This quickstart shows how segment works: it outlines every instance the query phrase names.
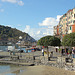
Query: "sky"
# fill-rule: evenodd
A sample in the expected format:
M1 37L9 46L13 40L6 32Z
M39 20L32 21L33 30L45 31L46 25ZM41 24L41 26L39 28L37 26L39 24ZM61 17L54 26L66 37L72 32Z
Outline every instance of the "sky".
M8 26L14 28L15 28L22 31L27 33L31 36L36 40L38 40L42 37L49 35L53 35L53 26L54 26L58 25L59 21L59 18L64 14L70 9L73 9L75 6L75 0L0 0L0 25Z

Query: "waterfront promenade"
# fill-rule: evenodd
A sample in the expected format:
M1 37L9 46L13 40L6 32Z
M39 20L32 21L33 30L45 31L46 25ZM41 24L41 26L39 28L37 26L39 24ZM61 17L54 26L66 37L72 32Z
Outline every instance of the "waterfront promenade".
M32 52L28 53L15 53L13 56L13 53L7 52L2 51L1 53L0 51L0 63L5 64L3 63L8 64L20 65L27 66L33 66L35 63L36 62L40 61L40 56L42 56L42 55L41 51ZM35 60L36 57L37 60Z
M53 55L54 56L50 57L50 61L48 61L47 53L46 55L45 53L43 57L42 54L42 52L41 51L37 51L28 53L15 53L15 55L10 55L10 52L0 52L0 56L2 56L4 57L0 59L0 63L5 64L11 64L18 65L27 66L40 65L44 65L57 67L66 69L65 68L68 70L72 70L72 68L69 68L73 66L72 65L74 66L73 69L75 71L75 67L74 69L75 65L75 59L73 59L73 62L66 62L65 59L69 56L61 56L61 53L57 52L54 50L53 51Z
M1 56L0 62L1 64L3 60L4 61L3 64L6 60L6 64L8 60L9 62L10 60L10 63L14 64L12 63L16 62L21 63L19 62L26 63L34 63L32 64L38 63L39 64L43 62L45 64L48 60L47 55L46 53L43 57L42 54L42 52L41 51L37 51L28 53L15 53L15 55L13 55L13 52L10 56L10 52L2 52L4 51L0 52L0 58ZM55 61L54 60L56 61L58 55L59 57L60 55L60 53L55 53L55 52L54 50L53 57L57 57L51 60ZM15 64L16 64L17 63L15 63Z
M28 75L32 75L30 74L35 75L35 74L38 75L74 75L75 73L74 74L75 68L73 71L72 67L72 63L65 63L65 65L63 65L63 62L64 61L66 60L64 60L63 59L61 64L60 60L61 61L60 57L61 59L61 53L57 52L56 53L54 49L53 54L53 56L49 62L46 53L43 57L42 55L42 52L41 51L37 51L28 53L23 53L19 54L21 53L16 53L15 56L19 56L19 59L17 60L14 59L12 60L9 52L0 52L0 56L7 56L9 57L1 58L0 60L0 64L2 62L6 62L2 64L8 63L6 64L10 64L11 61L11 64L15 63L17 63L13 65L22 65L24 67L25 66L29 66L26 71L21 72L19 75L26 75L24 74ZM30 68L30 64L35 64L35 66L31 66ZM62 58L66 58L66 56L62 56ZM33 56L35 56L35 59L33 59ZM59 61L57 63L57 61L59 57ZM12 72L17 71L17 69L15 70ZM11 72L9 72L6 74L9 75L7 74ZM68 68L69 65L70 68ZM62 67L63 66L64 66L64 68ZM18 70L20 70L19 68Z

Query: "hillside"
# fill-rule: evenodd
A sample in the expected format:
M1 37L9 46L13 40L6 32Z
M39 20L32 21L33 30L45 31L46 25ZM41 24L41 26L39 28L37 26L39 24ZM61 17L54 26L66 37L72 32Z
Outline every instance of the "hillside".
M10 40L17 41L19 40L19 36L22 36L23 39L28 39L26 40L33 42L33 39L35 42L35 39L34 39L29 35L26 33L19 30L15 28L13 28L6 26L0 25L0 40L7 40L12 41ZM29 38L27 38L27 37L28 37Z

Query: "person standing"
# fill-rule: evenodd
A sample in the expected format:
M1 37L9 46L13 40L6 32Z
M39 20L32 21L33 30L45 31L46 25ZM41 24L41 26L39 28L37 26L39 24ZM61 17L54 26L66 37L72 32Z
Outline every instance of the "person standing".
M75 47L73 47L72 53L72 57L75 58Z
M42 56L44 56L44 49L42 47Z

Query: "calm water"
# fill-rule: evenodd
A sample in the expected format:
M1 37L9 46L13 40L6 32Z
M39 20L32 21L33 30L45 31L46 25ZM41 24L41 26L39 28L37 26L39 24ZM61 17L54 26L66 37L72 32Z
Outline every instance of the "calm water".
M18 66L10 65L6 65L2 64L4 65L0 64L0 75L17 75L24 71L26 71L26 66L22 67L24 66ZM8 47L9 46L0 46L0 50L6 51ZM25 48L21 48L22 51L23 49L25 53L26 52ZM28 52L31 52L31 50L28 50ZM11 46L10 48L12 48Z
M17 75L26 70L26 66L21 66L9 65L4 65L0 64L0 75Z

